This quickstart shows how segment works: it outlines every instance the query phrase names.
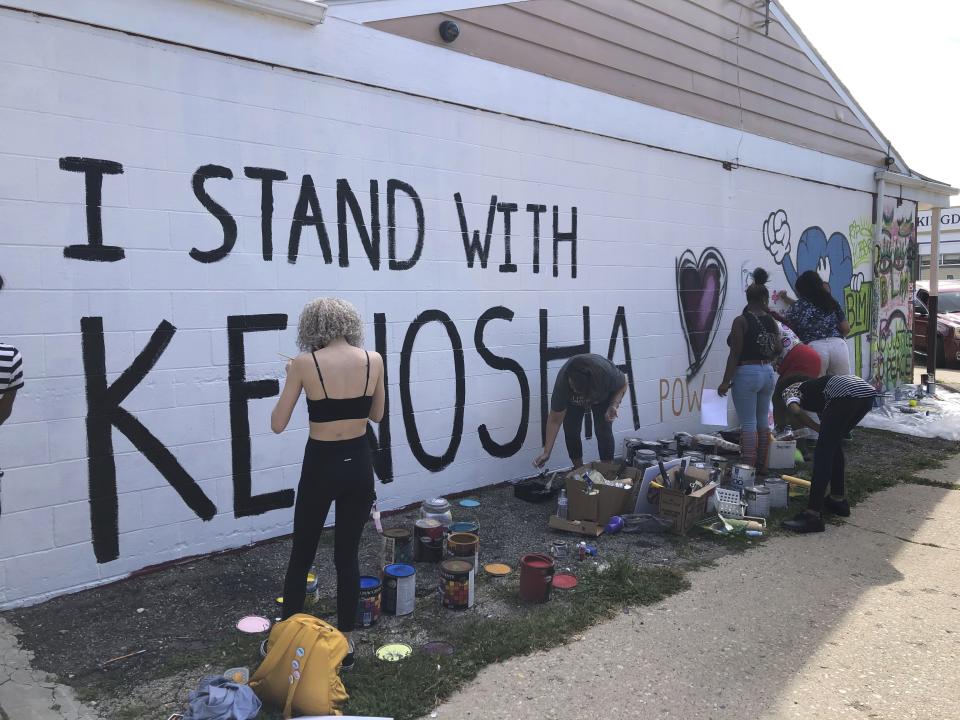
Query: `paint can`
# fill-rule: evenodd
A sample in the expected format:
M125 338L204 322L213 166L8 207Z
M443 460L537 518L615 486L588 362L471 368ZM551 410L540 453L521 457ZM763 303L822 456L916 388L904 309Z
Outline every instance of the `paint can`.
M634 467L642 472L648 468L656 465L657 461L657 456L655 451L643 448L641 448L634 454L633 467Z
M545 603L549 598L555 566L554 560L547 555L537 553L524 555L520 560L520 570L519 593L522 600L533 603Z
M470 533L479 536L479 523L475 521L459 521L454 523L450 526L449 531L451 534L458 533Z
M786 508L789 504L789 484L785 481L778 477L770 477L765 480L765 485L770 492L770 509Z
M412 533L406 528L388 528L383 530L383 549L382 566L398 563L409 563L413 561L413 548Z
M641 440L640 443L640 448L654 452L655 454L659 453L663 449L659 441L651 440Z
M473 568L476 569L478 564L479 542L479 537L471 533L452 533L446 537L445 546L445 559L460 559L470 562Z
M747 504L747 515L754 517L768 517L770 513L770 490L762 484L750 487L745 487L744 492L745 500Z
M566 542L561 540L556 540L551 543L551 554L554 558L561 559L568 557L568 546Z
M319 589L318 574L315 568L311 568L307 575L305 593L304 608L314 607L319 601Z
M382 585L379 578L372 576L360 576L360 598L357 610L357 626L367 628L377 623L381 613L381 603Z
M755 483L755 469L753 466L744 464L736 464L731 469L731 476L730 483L735 489L742 490L748 487L753 487Z
M720 482L722 484L727 482L730 466L729 462L725 457L718 455L710 455L705 458L705 461L714 469L719 470Z
M399 616L411 614L414 610L416 589L416 570L412 565L398 563L385 566L383 572L384 577L382 603L383 613Z
M419 516L423 519L434 519L439 521L443 527L445 533L453 521L451 507L449 503L445 498L439 497L424 500L421 506Z
M414 559L419 562L439 562L442 558L444 529L440 521L432 519L420 519L415 522L414 531Z
M439 592L442 606L449 609L462 610L472 607L474 603L474 569L472 564L468 561L460 559L451 559L441 562L440 569Z
M683 458L689 458L691 462L696 463L705 463L705 455L703 452L694 450L685 450L682 455Z
M640 438L624 438L624 458L628 466L633 466L636 461L636 453L643 448L643 440Z

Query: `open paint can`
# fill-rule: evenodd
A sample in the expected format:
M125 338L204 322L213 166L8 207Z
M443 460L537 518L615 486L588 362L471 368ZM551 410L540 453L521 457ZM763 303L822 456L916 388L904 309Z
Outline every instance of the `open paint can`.
M449 530L450 534L459 533L468 533L479 536L479 523L475 521L459 521L451 524Z
M522 600L533 603L543 603L548 600L553 578L555 566L554 560L550 556L540 553L524 555L520 561L520 581L519 593Z
M384 613L397 616L408 615L414 611L416 590L416 570L412 565L404 564L391 564L384 567L382 606Z
M472 607L474 603L474 567L472 563L466 560L456 559L444 560L440 565L439 593L442 606L453 610L463 610Z
M477 535L463 532L465 533L453 533L447 536L445 543L445 559L459 559L469 561L475 570L478 565L479 539Z
M379 619L381 612L381 601L382 585L379 578L372 576L360 576L360 599L357 610L357 626L365 628L373 626Z
M735 489L742 490L748 487L754 486L756 473L754 466L743 464L735 464L731 470L731 478L730 483Z

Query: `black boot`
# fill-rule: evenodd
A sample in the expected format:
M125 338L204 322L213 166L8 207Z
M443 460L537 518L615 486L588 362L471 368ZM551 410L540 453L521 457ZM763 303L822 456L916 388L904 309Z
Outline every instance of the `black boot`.
M842 517L849 517L851 513L849 504L846 499L836 500L829 497L824 499L824 511Z
M826 529L822 517L813 515L806 512L800 512L791 519L783 522L783 527L798 533L805 533L822 532Z

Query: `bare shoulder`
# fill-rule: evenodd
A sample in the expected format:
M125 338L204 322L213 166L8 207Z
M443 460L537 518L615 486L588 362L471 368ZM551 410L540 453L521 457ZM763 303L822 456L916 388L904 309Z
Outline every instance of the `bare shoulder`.
M384 361L382 356L378 352L374 351L369 351L368 354L370 361L371 368L376 370L382 372L384 365Z

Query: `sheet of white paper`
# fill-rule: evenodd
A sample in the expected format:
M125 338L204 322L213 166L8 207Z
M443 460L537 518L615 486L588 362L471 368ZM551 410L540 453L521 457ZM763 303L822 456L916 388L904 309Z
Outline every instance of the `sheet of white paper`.
M721 426L726 427L728 423L727 420L727 412L728 402L727 397L720 397L716 389L709 389L705 388L702 392L701 413L701 424L706 425Z

